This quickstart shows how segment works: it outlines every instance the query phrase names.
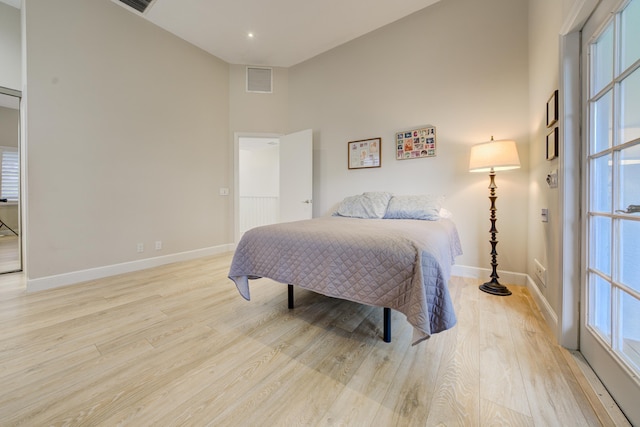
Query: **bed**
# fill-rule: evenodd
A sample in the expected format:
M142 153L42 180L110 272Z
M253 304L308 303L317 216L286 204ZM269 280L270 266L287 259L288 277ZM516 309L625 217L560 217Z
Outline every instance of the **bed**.
M250 299L249 280L264 277L289 285L289 307L293 306L293 285L328 296L385 308L384 339L390 341L390 308L403 313L414 329L412 343L416 344L455 325L456 319L448 287L452 264L462 251L454 222L437 214L428 219L401 218L389 214L391 196L375 213L367 212L358 216L343 213L354 213L353 209L337 211L337 215L301 221L269 225L251 229L244 234L236 249L228 276L234 281L240 294L246 299Z

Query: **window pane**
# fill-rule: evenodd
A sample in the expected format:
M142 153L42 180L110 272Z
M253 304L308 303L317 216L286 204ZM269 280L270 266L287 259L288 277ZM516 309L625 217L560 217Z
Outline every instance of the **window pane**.
M640 39L640 1L634 0L628 5L622 13L621 16L622 40L621 39L622 46L621 53L622 69L625 70L637 60L640 59L640 43L638 42Z
M621 82L622 111L621 114L621 142L624 143L635 139L640 138L640 69L636 69L635 71ZM640 38L637 44L640 46Z
M590 243L589 248L590 254L591 266L608 276L611 276L611 218L595 216L591 218Z
M620 170L620 205L617 209L625 210L631 205L640 205L640 144L635 146L621 150L619 170Z
M621 264L620 268L621 282L635 290L640 292L640 221L621 220L620 231L620 260Z
M1 157L0 164L0 199L6 199L10 202L16 202L19 198L19 190L20 186L19 179L20 174L19 165L19 155L17 148L1 147L0 152Z
M593 46L592 51L592 87L591 96L595 95L613 80L613 25L611 22L606 29Z
M591 193L592 197L589 211L594 212L611 213L612 199L612 155L607 155L592 160L592 181L591 185L592 189Z
M611 343L611 285L606 281L594 274L590 274L591 283L590 304L590 315L589 317L590 325L599 330L604 337Z
M632 296L622 291L622 330L621 334L623 342L622 350L624 355L635 365L636 369L640 369L640 301L636 299Z
M590 145L591 147L591 154L595 154L604 150L612 146L612 91L610 91L593 103L591 111L592 111L591 123L592 129L591 128L592 141Z

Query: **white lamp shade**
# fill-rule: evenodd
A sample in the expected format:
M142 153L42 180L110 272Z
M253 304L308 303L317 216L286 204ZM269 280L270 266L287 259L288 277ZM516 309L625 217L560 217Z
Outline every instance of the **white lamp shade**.
M492 140L488 142L477 144L471 147L471 152L469 164L469 172L487 172L492 170L497 171L501 171L520 168L520 163L515 141L509 140L502 140L496 141Z

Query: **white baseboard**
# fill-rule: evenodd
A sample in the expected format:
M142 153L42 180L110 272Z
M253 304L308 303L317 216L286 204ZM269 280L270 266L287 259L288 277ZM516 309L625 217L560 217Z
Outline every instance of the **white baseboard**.
M453 265L451 275L472 278L490 280L491 269L458 265ZM526 284L526 278L528 277L526 274L506 271L497 270L500 281L506 284L520 285L521 286Z
M130 272L138 271L171 263L189 260L231 251L235 250L235 244L226 244L217 246L129 262L83 270L40 278L27 280L27 292L34 292L56 288ZM553 331L557 331L558 321L556 314L533 280L527 274L498 270L498 275L503 283L523 286L527 286L533 298L547 323ZM451 274L455 276L467 277L479 279L489 279L491 270L484 268L454 265Z
M527 276L527 287L535 302L539 309L547 324L550 328L557 340L558 338L557 334L558 328L558 319L557 315L540 290L538 286L533 279L529 276Z
M171 263L189 260L218 254L234 250L235 244L226 244L217 246L145 259L100 267L34 279L27 279L27 292L34 292L56 288L75 284L87 281L146 269Z
M497 270L498 274L502 283L522 286L526 286L549 327L554 332L558 330L558 319L556 314L534 281L528 274L504 271ZM457 265L453 265L451 274L457 276L489 280L491 272L490 269Z

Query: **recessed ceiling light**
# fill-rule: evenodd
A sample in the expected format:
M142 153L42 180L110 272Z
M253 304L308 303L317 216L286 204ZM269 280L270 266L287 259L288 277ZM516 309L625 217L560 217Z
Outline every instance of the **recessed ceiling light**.
M250 39L254 38L254 33L250 32L247 34L248 38L252 38Z

